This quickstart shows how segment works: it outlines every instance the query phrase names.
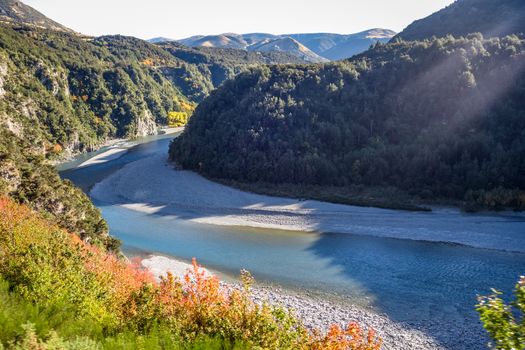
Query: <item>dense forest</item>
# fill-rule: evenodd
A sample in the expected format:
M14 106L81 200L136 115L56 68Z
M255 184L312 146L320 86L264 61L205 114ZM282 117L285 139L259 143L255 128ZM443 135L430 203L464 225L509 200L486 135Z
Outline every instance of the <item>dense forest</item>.
M170 157L185 168L196 170L209 177L231 179L248 183L261 182L281 184L394 187L424 198L440 197L466 200L490 207L506 206L525 207L525 61L524 40L516 36L486 39L480 34L472 34L464 38L449 37L421 41L405 42L398 40L388 44L378 44L367 52L347 61L317 65L263 67L251 70L226 83L200 104L182 136L174 140L170 149Z
M124 55L117 56L109 51L102 40L95 41L66 33L23 27L0 26L0 47L3 94L0 107L12 127L36 135L43 148L52 149L57 153L89 150L111 137L130 137L156 133L156 123L165 124L168 111L180 111L185 98L167 79L143 62L130 59Z
M185 105L193 107L167 79L145 65L112 55L100 42L94 43L88 39L66 33L15 25L1 25L0 33L0 195L6 195L46 215L49 219L86 240L111 250L118 250L118 241L109 236L107 226L100 213L85 194L67 181L62 181L54 168L49 164L49 160L92 149L109 138L147 134L156 132L156 123L166 123L169 111L181 111Z
M481 33L486 37L501 37L506 35L518 33L525 34L525 2L521 0L457 0L447 7L429 16L414 22L393 38L401 38L405 40L420 40L433 37L443 37L449 34L458 37L477 32Z
M5 111L11 123L38 134L44 147L62 149L57 153L90 150L109 138L138 136L156 133L158 125L167 125L168 112L192 112L195 102L199 102L226 79L231 78L247 67L264 61L281 60L295 62L296 58L278 54L259 59L242 56L232 49L224 59L220 58L224 53L203 53L198 57L192 57L193 49L171 46L164 48L135 38L119 36L109 36L94 38L83 37L70 33L47 30L19 25L1 25L0 30L0 70L3 89L0 108Z

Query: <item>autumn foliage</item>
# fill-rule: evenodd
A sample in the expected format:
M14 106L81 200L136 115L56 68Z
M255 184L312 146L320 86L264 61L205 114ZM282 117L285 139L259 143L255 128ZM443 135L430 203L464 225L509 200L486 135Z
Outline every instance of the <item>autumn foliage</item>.
M26 207L18 205L8 199L0 199L0 278L9 284L9 291L39 307L66 310L74 315L75 322L82 320L91 326L76 330L74 334L58 334L54 332L48 338L81 336L90 341L99 341L100 337L119 337L120 333L143 337L160 332L186 344L199 339L203 336L221 340L238 348L341 350L379 350L382 342L372 329L367 331L353 322L345 329L334 324L325 335L318 331L310 332L287 310L266 304L260 305L254 302L250 296L251 276L244 274L244 290L222 286L217 278L206 274L194 259L193 266L182 279L169 274L156 281L151 274L136 263L129 263L120 257L83 242L78 237L52 225ZM33 327L25 325L24 329L29 338L34 340L47 335L38 333ZM157 340L158 348L167 347Z
M168 125L171 127L180 127L186 125L188 121L189 117L188 113L184 112L169 112L168 115Z

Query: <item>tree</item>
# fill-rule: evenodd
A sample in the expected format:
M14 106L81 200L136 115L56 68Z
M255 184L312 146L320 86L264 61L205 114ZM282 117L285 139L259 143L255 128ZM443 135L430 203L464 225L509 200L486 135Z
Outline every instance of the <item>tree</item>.
M188 118L188 113L184 112L174 112L172 111L168 113L168 125L171 127L180 127L186 125L188 121L189 117Z

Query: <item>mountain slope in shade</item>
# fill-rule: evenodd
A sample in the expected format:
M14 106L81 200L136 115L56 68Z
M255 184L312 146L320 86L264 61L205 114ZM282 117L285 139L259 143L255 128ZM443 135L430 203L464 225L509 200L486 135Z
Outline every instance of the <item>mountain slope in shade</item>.
M298 57L306 61L315 63L328 61L327 59L320 56L296 40L290 37L283 37L285 38L272 39L267 39L261 42L255 44L248 47L248 50L252 51L265 52L286 52Z
M326 33L302 34L290 34L289 36L297 40L317 54L331 60L337 60L347 58L365 51L372 45L377 42L388 42L396 33L392 30L376 28L361 32L347 35Z
M309 62L317 62L324 61L324 59L337 60L350 57L366 50L373 44L378 41L385 42L389 41L396 33L390 30L377 28L358 33L345 35L341 34L325 33L289 34L280 35L276 35L265 33L253 33L243 34L227 33L219 35L213 35L205 36L199 35L177 41L188 46L196 47L200 46L244 49L253 51L263 49L267 50L284 51L283 47L291 47L291 54L295 54L302 58L307 57ZM291 38L298 43L290 42Z
M464 36L470 33L478 32L482 33L485 37L502 36L510 34L525 33L525 1L521 0L458 0L447 7L427 17L414 22L395 37L407 40L419 40L433 37L431 36L442 37L450 34L456 37L460 36Z
M18 23L42 28L69 32L73 32L72 30L50 19L38 11L27 5L26 5L19 1L13 0L0 0L0 21L4 21Z

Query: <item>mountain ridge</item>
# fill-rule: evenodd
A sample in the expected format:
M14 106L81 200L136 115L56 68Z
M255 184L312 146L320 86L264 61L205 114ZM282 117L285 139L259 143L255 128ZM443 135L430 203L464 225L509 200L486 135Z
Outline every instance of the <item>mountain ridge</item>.
M400 39L409 40L421 40L433 37L443 37L450 34L456 37L463 36L472 33L478 32L487 37L499 37L512 34L525 33L525 1L519 0L457 0L457 1L425 18L416 20L395 36L392 40Z
M253 44L247 47L249 51L264 52L287 52L300 58L306 61L314 63L326 62L329 60L320 56L305 46L295 39L291 37L282 37L284 38L271 39L267 39Z
M273 40L289 38L293 39L320 57L318 58L310 54L310 61L338 60L350 57L365 51L372 45L379 41L384 43L390 40L396 33L391 30L379 28L373 28L361 32L350 34L320 33L271 34L267 33L248 33L242 34L230 33L226 33L215 35L197 35L182 39L173 39L160 37L147 40L151 42L159 42L160 40L171 41L175 41L191 47L227 47L254 51L256 47Z
M17 0L0 0L0 20L13 23L17 23L41 28L74 33L74 31L59 23L54 21L35 9Z

